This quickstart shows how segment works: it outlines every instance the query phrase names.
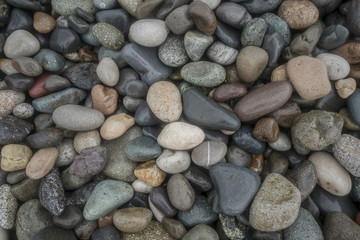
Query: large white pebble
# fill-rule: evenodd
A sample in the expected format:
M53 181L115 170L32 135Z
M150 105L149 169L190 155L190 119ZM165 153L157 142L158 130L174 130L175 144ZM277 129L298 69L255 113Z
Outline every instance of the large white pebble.
M129 39L135 42L140 45L147 47L156 47L162 44L166 39L169 33L169 30L165 24L166 23L162 20L154 19L142 19L144 20L139 20L135 22L130 26L129 35Z
M114 86L118 83L120 74L119 75L119 70L116 64L113 59L109 58L103 58L99 63L96 70L97 75L102 82L108 86Z
M164 150L161 155L157 158L156 163L159 168L165 172L170 174L174 174L179 173L184 171L190 166L191 162L190 154L186 151L175 151L167 149L164 149Z
M323 53L316 56L316 58L320 59L326 65L328 72L328 76L330 80L337 80L345 78L350 72L350 66L348 62L342 57L335 54L327 53Z

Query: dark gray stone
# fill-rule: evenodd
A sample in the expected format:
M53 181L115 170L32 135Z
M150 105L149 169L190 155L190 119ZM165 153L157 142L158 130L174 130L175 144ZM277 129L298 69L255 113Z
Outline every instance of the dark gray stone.
M275 67L277 64L278 60L280 57L285 44L285 42L281 35L277 32L272 32L274 33L269 33L264 36L262 47L268 54L269 58L268 59L267 67Z
M318 43L318 47L319 47L326 50L330 50L338 47L346 43L346 42L349 37L349 31L345 26L339 25L332 25L324 29L320 39Z
M143 127L148 126L155 126L161 123L161 120L158 119L151 110L146 102L145 102L141 104L140 104L135 114L135 119L136 123Z
M51 127L53 128L48 128L28 136L26 139L26 142L28 146L35 149L39 149L53 147L61 143L61 142L63 138L63 133L61 129Z
M232 138L235 144L241 149L253 154L262 154L265 150L266 146L266 142L260 141L255 138L252 134L252 127L249 125L242 125L239 130L238 130L233 134Z
M89 62L91 63L79 63L66 69L64 73L63 72L63 76L69 80L74 86L84 90L91 90L93 86L94 86L99 83L100 83L100 79L98 77L96 73L97 64L95 63Z
M178 210L171 204L167 191L165 187L155 187L157 188L153 188L149 196L151 203L158 209L167 217L174 217L178 212Z
M75 15L71 15L67 17L69 27L73 29L76 32L80 34L86 33L89 29L89 25L86 21L79 17Z
M124 36L127 36L129 32L130 24L130 19L129 15L125 10L121 9L110 9L112 10L108 10L98 11L96 14L96 21L99 22L104 22L112 25L120 30Z
M77 33L73 30L69 28L59 27L58 27L53 30L50 40L49 44L51 49L60 53L69 53L77 51L80 47L81 43L81 41Z
M115 226L111 225L108 225L101 228L100 228L93 233L91 237L91 240L117 240L121 239L121 235L120 232Z
M218 20L215 32L216 36L225 44L233 48L239 49L241 46L240 37L241 39L241 32L236 29L229 26L230 25L225 24Z
M34 126L28 122L14 116L9 115L4 117L0 117L0 145L4 145L18 143L24 140L27 136L34 128Z
M157 158L161 153L161 148L154 139L149 137L144 136L132 140L124 147L124 151L126 155L129 159L137 162L141 162Z
M11 74L6 76L4 79L6 84L12 89L16 91L26 92L27 91L33 86L34 82L34 78L26 76L20 73L14 73L16 74Z

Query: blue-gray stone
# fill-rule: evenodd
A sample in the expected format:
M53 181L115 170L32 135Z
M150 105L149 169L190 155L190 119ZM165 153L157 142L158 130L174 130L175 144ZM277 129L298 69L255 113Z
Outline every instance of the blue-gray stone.
M265 13L260 17L264 19L267 25L267 29L266 33L271 33L276 32L280 33L283 38L285 42L285 46L287 46L290 44L291 40L291 33L288 25L284 20L273 13Z
M214 222L218 219L218 214L214 213L212 210L210 205L205 197L197 194L194 205L189 210L185 211L179 211L177 217L180 222L184 224L185 227L190 228L191 228L199 224L210 224Z
M86 21L79 17L75 15L71 15L67 17L68 22L68 26L78 33L81 34L86 33L89 29L89 25Z
M96 230L91 236L91 240L117 240L121 239L121 234L119 230L113 225L107 225Z
M212 180L215 187L216 192L218 199L218 206L219 212L226 215L233 216L243 213L250 203L255 196L260 186L261 181L259 175L253 171L249 169L244 167L240 167L230 163L220 163L213 165L210 169L210 176Z
M128 81L125 85L125 92L127 96L135 98L144 98L147 94L148 90L148 86L144 81L138 80L130 80L132 81Z
M272 67L276 66L277 62L281 55L285 42L281 35L277 32L272 32L274 33L269 33L264 36L262 47L268 54L269 58L268 60L267 67Z
M149 86L156 82L166 80L170 75L172 71L172 68L165 65L161 62L158 56L157 49L155 48L149 48L141 46L135 43L129 43L122 48L121 53L122 58L136 71L140 74L141 79L146 82Z
M77 88L70 88L54 93L50 94L46 96L33 100L32 104L35 109L40 112L47 113L51 113L58 107L67 104L77 104L86 98L87 94L85 91Z
M127 64L122 58L121 56L121 52L119 51L112 50L108 49L103 46L99 49L98 54L98 59L99 63L103 58L111 58L117 65L119 69L120 69L124 68Z
M52 8L59 14L63 16L72 15L70 14L75 14L75 8L79 7L88 12L92 14L94 14L97 10L93 3L94 0L83 0L79 1L69 0L52 0L51 3Z
M349 31L345 26L339 25L332 25L326 28L325 28L318 43L318 47L319 47L326 50L330 50L338 47L346 43L346 42L349 37Z
M351 96L347 98L347 104L348 110L350 114L352 120L358 125L360 125L360 107L359 109L360 101L360 90L358 87Z
M130 19L129 15L125 10L121 9L113 9L109 10L106 10L97 12L96 15L96 21L99 22L104 22L112 25L117 28L122 32L124 36L127 36L129 32L130 24Z
M38 132L34 133L26 138L26 142L28 146L34 149L40 149L45 148L54 147L61 143L61 142L63 138L63 131L57 128L51 127L52 128L47 128Z
M242 125L239 130L238 130L233 134L232 138L235 144L240 148L245 151L249 152L253 154L262 154L265 150L266 146L266 142L260 141L253 136L252 133L253 128L249 125Z
M60 71L65 65L65 57L60 54L50 49L42 49L35 55L34 59L40 63L44 69L45 70L49 71L54 72Z
M86 21L90 23L94 21L95 20L95 16L89 12L86 11L79 7L76 7L75 10L76 15L77 15Z
M13 8L15 9L12 9L9 21L6 27L6 34L9 35L16 30L22 29L25 30L32 32L33 30L33 21L32 14L31 14L27 11L17 8Z
M110 9L115 8L118 4L117 0L93 0L94 6L99 9Z
M282 0L251 0L247 1L241 2L241 5L245 7L250 14L259 15L267 12L271 12L276 9L281 4Z
M161 120L156 117L149 107L146 101L145 103L140 104L138 108L135 113L135 120L137 124L143 127L150 126L155 126L161 123Z
M161 148L157 143L157 141L150 137L143 136L132 140L124 146L124 151L126 155L129 159L137 162L141 162L153 159L158 157L161 153Z
M95 24L90 24L89 27L88 31L82 34L81 33L81 38L84 43L85 41L85 43L95 47L100 46L102 45L95 39L95 38L93 34L93 31L92 30Z
M77 33L73 30L69 28L61 27L57 27L52 32L49 44L51 49L60 53L69 53L77 51L80 47L81 45L81 41Z
M183 96L184 116L192 123L201 126L205 128L217 130L227 130L234 131L239 129L240 125L240 121L235 113L223 107L214 101L208 98L198 91L192 88L186 91Z
M230 25L225 24L220 21L218 21L216 27L215 33L218 38L225 44L233 48L239 49L241 46L240 37L241 39L241 32L236 29L229 26Z
M250 46L255 46L260 47L262 44L265 33L267 28L267 24L265 22L262 18L254 18L246 24L242 32L241 37L241 43L243 47Z

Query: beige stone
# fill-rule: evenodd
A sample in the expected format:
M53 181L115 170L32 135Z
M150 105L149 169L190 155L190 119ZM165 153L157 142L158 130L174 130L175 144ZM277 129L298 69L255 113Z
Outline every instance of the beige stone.
M161 170L156 164L156 160L151 160L149 161L148 161L138 165L134 171L135 176L143 182L153 187L157 187L161 185L165 179L166 177L166 173Z
M311 2L307 0L287 0L283 1L278 10L278 16L285 20L288 24L290 29L302 29L307 27L313 24L318 20L319 16L319 12L316 6Z
M237 58L236 63L236 67L238 75L241 81L249 83L250 82L254 82L261 74L264 70L267 64L268 60L268 55L266 51L258 47L252 46L247 46L241 50Z
M288 77L286 69L286 64L283 64L275 68L272 72L271 77L271 81L273 82L278 81L289 80Z
M26 166L32 156L32 152L30 148L25 145L15 144L10 144L4 146L1 151L1 169L8 172L21 170L26 168Z
M149 89L147 95L147 102L151 110L155 115L157 117L164 122L172 122L176 121L180 118L182 111L182 106L181 97L180 93L178 89L173 83L165 81L160 81L153 84Z
M49 173L54 166L56 160L58 156L58 150L54 147L49 147L51 148L46 148L38 150L33 156L26 167L26 174L29 178L34 179L39 179L43 177L48 173Z
M100 130L100 134L103 139L107 140L111 140L119 137L125 133L129 128L135 124L135 118L131 116L124 113L120 113L112 116L105 120L105 121Z
M325 64L321 60L314 58L306 56L301 56L291 59L287 64L287 71L290 81L295 89L302 98L306 100L313 100L318 99L327 95L331 90L331 85L328 77L327 68Z
M116 212L113 217L113 221L116 228L123 232L128 233L134 233L139 232L145 229L149 224L151 220L153 215L150 209L139 207L133 207L131 208L124 208L117 211Z
M77 133L74 138L74 147L77 152L80 153L83 149L91 147L100 146L101 142L101 138L99 133L98 130L91 130L93 131L79 132Z
M21 92L19 92L12 90L1 90L0 93L0 117L6 116L12 113L13 110L16 105L20 103L24 102L25 98L25 94Z
M345 78L347 79L343 79L336 81L335 86L336 89L339 96L344 99L348 98L356 89L356 80L352 78Z

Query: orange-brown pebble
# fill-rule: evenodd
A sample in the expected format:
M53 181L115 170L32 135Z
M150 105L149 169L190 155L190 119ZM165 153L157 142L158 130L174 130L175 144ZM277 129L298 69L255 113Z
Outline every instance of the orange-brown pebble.
M92 88L91 92L91 96L93 103L93 108L101 112L105 115L109 115L115 112L115 111L117 107L118 98L118 94L116 90L112 88L108 88L98 84Z
M360 41L353 41L355 42L350 42L343 45L339 47L332 51L332 53L333 53L340 56L344 58L348 61L349 64L353 64L360 63Z
M287 63L283 64L275 68L272 72L271 77L271 81L273 82L278 81L289 80L288 77L288 75L286 69L286 64Z
M104 217L100 217L98 220L98 224L99 228L109 225L112 225L113 223L113 215L115 214L116 210L114 210L112 211L105 216Z
M32 157L26 167L26 174L29 178L34 179L39 179L43 177L48 173L49 173L54 166L56 160L58 156L58 152L57 148L53 147L49 147L51 148L46 148L38 150Z
M278 16L285 20L288 24L290 29L302 29L307 27L313 24L318 20L319 16L319 12L316 6L311 2L307 0L287 0L283 1L278 10Z
M51 32L55 27L56 26L56 22L54 18L50 15L47 14L43 12L35 12L34 14L33 25L34 29L38 32L43 34Z
M97 53L94 52L90 50L84 48L80 48L78 51L78 55L79 55L81 61L84 62L94 62L98 60L98 56Z
M148 161L138 165L134 171L135 176L142 181L147 184L151 186L156 187L160 186L165 179L166 177L166 173L161 170L161 169L157 167L156 162L155 160L152 160Z
M260 118L262 119L258 120L253 129L252 133L255 138L261 141L265 141L269 143L273 143L274 142L279 138L280 132L279 126L275 119L273 118Z
M264 165L264 159L262 154L252 154L252 159L250 168L257 173L261 174L260 173L262 172Z

